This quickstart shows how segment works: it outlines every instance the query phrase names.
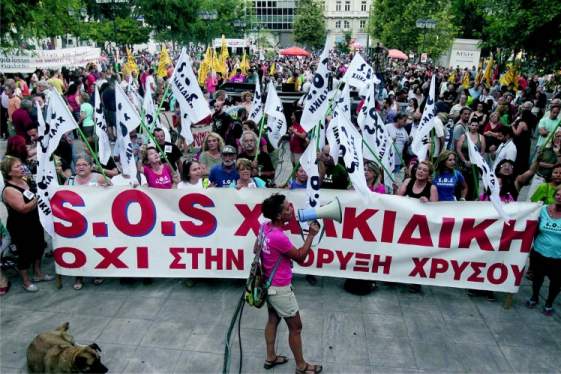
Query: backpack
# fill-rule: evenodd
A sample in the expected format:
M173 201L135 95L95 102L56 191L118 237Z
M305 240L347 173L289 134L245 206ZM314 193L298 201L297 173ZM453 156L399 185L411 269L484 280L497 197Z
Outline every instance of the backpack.
M280 255L271 272L270 276L266 279L265 278L263 266L261 259L261 252L264 240L264 224L260 228L259 234L257 240L257 248L255 257L252 263L249 276L246 282L244 297L245 301L251 306L258 308L262 307L266 301L268 290L272 282L273 278L282 258Z

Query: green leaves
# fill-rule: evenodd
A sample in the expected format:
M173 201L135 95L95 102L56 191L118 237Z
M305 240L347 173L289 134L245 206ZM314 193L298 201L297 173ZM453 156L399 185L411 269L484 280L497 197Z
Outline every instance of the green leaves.
M294 22L294 28L295 40L299 43L305 46L319 49L324 46L326 31L325 21L323 13L323 6L315 0L300 0L296 13L297 13Z

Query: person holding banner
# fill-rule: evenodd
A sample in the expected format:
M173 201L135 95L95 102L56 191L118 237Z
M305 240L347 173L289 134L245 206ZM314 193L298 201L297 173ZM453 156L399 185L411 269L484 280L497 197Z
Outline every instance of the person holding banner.
M297 250L283 231L285 226L291 219L293 215L293 208L284 195L274 194L262 202L262 214L270 221L261 225L264 236L263 243L255 243L254 250L255 252L260 244L265 278L268 278L276 267L268 293L267 299L268 311L268 319L265 329L265 336L267 351L267 357L264 364L265 369L270 369L278 365L284 364L289 361L287 357L278 355L275 350L275 344L278 325L282 317L288 326L289 334L289 345L293 353L296 365L296 374L320 373L323 369L321 365L311 365L304 360L301 335L302 325L299 308L292 286L292 261L302 263L308 255L314 238L318 233L320 228L316 222L310 223L308 234L302 247Z
M152 146L148 146L144 154L143 161L143 172L147 180L149 187L163 189L171 189L177 182L175 173L169 165L169 164L161 162L160 155L157 149Z
M526 304L529 308L533 308L538 304L541 287L546 276L550 279L548 295L542 312L547 316L552 316L554 312L553 308L553 304L561 289L561 246L558 244L561 243L561 186L557 186L554 197L555 201L554 203L541 208L539 219L539 227L534 242L534 249L531 253L531 259L533 275L532 291L532 295Z
M7 226L12 242L16 246L18 255L17 260L17 267L23 282L23 288L29 292L36 292L40 289L34 283L45 281L51 281L55 277L43 273L41 269L41 259L46 246L43 229L39 219L37 204L38 200L34 192L32 192L25 178L21 160L16 157L5 156L0 166L5 186L2 192L2 198L8 211ZM33 265L34 277L30 279L29 270Z
M433 179L433 182L437 189L438 193L438 201L465 201L468 190L468 186L461 172L456 169L456 153L452 151L446 150L440 154L437 163L437 171Z
M94 173L92 171L93 167L93 163L90 157L84 154L77 156L75 163L75 167L76 173L72 176L66 180L65 185L97 186L104 186L108 185L108 184L102 174Z
M239 175L239 178L234 182L229 185L230 188L240 189L245 188L266 188L266 182L258 177L252 177L253 163L249 159L243 158L239 158L236 162L236 168Z

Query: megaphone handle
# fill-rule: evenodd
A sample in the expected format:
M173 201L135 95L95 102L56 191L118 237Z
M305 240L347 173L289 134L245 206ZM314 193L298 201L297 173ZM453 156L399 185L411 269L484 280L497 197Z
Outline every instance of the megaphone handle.
M320 225L321 227L319 239L315 245L318 245L322 239L325 232L325 225ZM306 239L304 236L304 231L299 223L300 233L301 237L304 242ZM319 224L320 223L316 220L310 222L314 222L314 221ZM311 245L314 246L314 244Z

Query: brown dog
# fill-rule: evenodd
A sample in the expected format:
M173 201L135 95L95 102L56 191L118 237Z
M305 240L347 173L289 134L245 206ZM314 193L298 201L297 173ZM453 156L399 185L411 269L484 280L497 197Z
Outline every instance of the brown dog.
M109 370L100 362L100 354L101 350L98 345L94 343L88 346L83 346L75 344L73 337L68 333L69 323L66 322L55 330L39 334L30 344L27 351L27 360L28 368L31 373L105 373Z

